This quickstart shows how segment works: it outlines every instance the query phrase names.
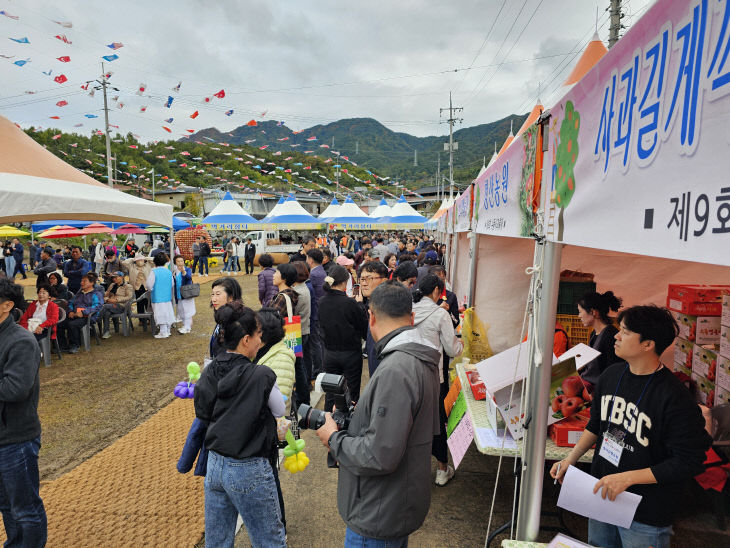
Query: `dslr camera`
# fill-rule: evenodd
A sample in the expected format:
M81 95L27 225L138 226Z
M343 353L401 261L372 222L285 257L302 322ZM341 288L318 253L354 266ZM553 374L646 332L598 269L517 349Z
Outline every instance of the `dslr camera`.
M344 376L328 373L320 373L315 382L315 389L330 395L334 398L335 406L334 411L330 414L337 425L339 432L348 428L354 407L346 380ZM324 425L326 418L326 412L312 407L306 404L302 404L298 407L299 427L302 428L316 430ZM337 463L328 452L328 467L337 467Z

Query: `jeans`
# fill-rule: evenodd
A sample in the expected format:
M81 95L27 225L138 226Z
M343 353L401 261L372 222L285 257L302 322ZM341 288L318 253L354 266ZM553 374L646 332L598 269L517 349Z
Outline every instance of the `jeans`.
M233 256L230 256L227 261L226 270L230 272L235 272L239 271L238 263L237 262L237 257Z
M285 534L280 512L275 481L271 465L268 460L262 457L255 457L240 459L225 457L209 450L205 480L205 545L217 548L233 548L237 515L240 514L253 547L286 547Z
M345 548L407 548L408 544L408 536L391 539L377 539L360 535L347 527L344 545Z
M294 393L296 400L296 408L303 403L310 405L309 376L306 370L306 365L303 357L297 357L295 361L295 385ZM302 347L303 351L307 348L310 335L302 335Z
M588 544L603 548L644 548L648 547L657 548L669 548L672 533L672 526L661 527L648 525L633 521L629 529L601 522L593 519L589 519L588 532Z
M5 256L5 270L7 278L14 279L16 263L14 257L10 256Z
M40 437L28 441L0 447L0 510L3 518L7 539L4 545L6 548L21 547L41 547L46 544L47 534L47 519L45 509L39 494L38 454L40 447Z
M199 262L200 258L199 256L194 256L192 265L191 270L194 273Z
M208 256L202 257L202 255L199 259L198 265L199 269L199 275L207 274L209 273Z

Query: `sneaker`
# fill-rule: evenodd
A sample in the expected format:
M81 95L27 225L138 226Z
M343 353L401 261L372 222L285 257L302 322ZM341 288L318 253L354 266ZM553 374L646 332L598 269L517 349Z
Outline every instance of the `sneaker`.
M454 476L455 472L453 466L447 466L447 470L443 470L439 469L437 470L436 475L435 484L438 486L443 486L447 484Z
M208 277L209 277L209 274L207 273L203 276Z
M102 335L102 339L107 339L111 337L111 335L110 331L106 330L108 331L104 331L104 333Z
M166 335L164 335L159 333L154 335L154 338L158 338L158 339L162 338L166 338Z
M68 352L70 353L68 354L77 354L79 351L79 347L73 346L75 347L71 347Z
M178 333L183 334L191 333L190 332L190 330L185 328L180 328L179 330L178 328Z

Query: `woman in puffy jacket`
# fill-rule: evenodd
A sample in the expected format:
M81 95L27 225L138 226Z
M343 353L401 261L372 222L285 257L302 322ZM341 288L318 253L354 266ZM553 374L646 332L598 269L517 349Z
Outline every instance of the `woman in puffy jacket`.
M414 293L413 299L414 325L420 334L437 348L442 349L442 364L444 351L450 357L458 356L463 349L463 344L456 336L451 318L445 303L441 306L437 304L444 289L444 282L437 275L428 274L423 277ZM441 385L439 401L439 415L440 431L439 435L434 437L432 448L432 454L437 458L438 468L435 481L437 485L444 486L454 476L454 469L448 465L448 452L446 440L446 422L447 418L443 402L449 390L447 374L443 372L443 367L439 367L439 373Z
M261 337L263 346L259 349L255 362L269 367L276 373L278 386L282 394L286 399L286 406L288 416L291 404L291 396L294 384L295 374L295 354L287 345L284 339L284 321L276 308L262 308L257 314L261 325L262 333Z
M259 257L259 263L263 270L258 275L258 296L262 307L268 307L273 299L278 293L278 288L274 285L273 280L274 274L276 271L273 267L273 257L269 254L264 254Z

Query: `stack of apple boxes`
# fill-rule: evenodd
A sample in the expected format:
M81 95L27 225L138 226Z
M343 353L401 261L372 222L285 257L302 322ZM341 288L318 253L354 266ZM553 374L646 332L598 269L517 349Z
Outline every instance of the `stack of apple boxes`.
M730 402L730 286L691 285L669 284L667 304L679 325L680 331L674 350L674 370L683 373L697 384L699 400L709 407Z

